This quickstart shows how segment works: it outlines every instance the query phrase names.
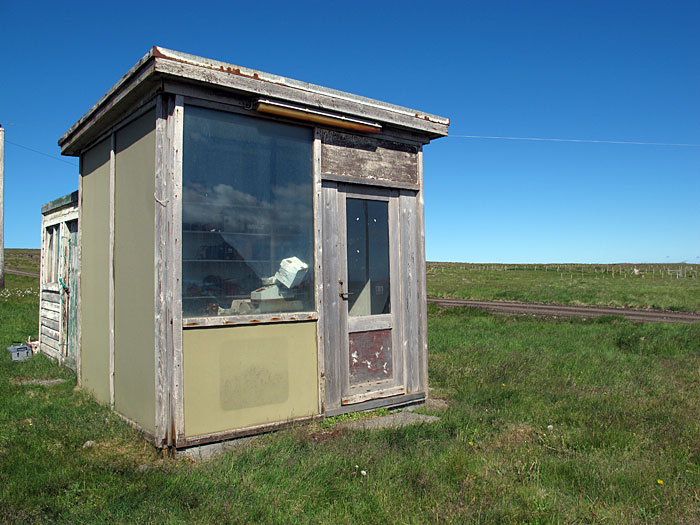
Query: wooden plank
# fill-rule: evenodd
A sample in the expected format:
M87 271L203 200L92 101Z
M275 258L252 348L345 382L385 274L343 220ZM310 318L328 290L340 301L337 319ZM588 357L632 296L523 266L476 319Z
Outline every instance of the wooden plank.
M49 327L44 325L43 329L44 341L45 342L46 342L50 339L55 340L57 345L58 345L60 341L60 332Z
M60 308L60 303L48 302L41 302L41 307L46 310L60 314L61 309Z
M390 329L394 326L393 318L393 314L370 315L364 316L350 317L348 320L348 331L352 332L367 331Z
M422 147L418 154L418 178L420 186L420 190L416 197L416 220L418 229L417 242L417 264L416 268L418 288L418 312L419 318L418 322L419 362L419 373L421 381L420 387L426 394L426 398L429 394L428 367L427 313L426 257L425 246L425 229L423 179L423 153Z
M165 291L169 281L167 260L168 256L168 219L171 209L167 193L167 173L169 153L169 144L167 134L167 102L162 94L156 99L156 121L155 202L154 271L155 279L154 283L155 341L155 390L156 394L155 405L155 439L158 446L167 445L170 390L170 382L167 376L169 359L167 329L167 309Z
M58 360L62 357L60 352L58 349L51 346L45 342L40 343L40 351L45 354L51 358Z
M253 426L242 429L221 431L209 434L204 434L182 439L177 448L181 448L201 445L209 443L222 441L265 433L286 428L295 424L317 420L323 416L315 415L276 422Z
M266 96L287 101L362 118L375 120L427 133L436 136L443 136L447 134L449 120L440 117L424 115L420 119L420 112L341 92L303 83L298 88L287 84L295 82L280 77L263 74L261 75L282 80L278 83L260 80L260 74L255 78L222 70L205 67L201 64L191 64L181 60L158 58L155 62L155 71L185 79L192 79L210 85L216 85L242 92L246 92L253 96Z
M224 111L234 112L288 123L291 119L268 114L263 114L251 109L251 100L250 96L241 95L220 87L209 85L197 85L189 83L184 83L176 79L164 78L163 83L163 91L170 94L184 95L184 105L196 105ZM416 146L421 146L430 142L430 138L423 133L411 131L406 129L392 128L389 133L381 132L373 135L374 137ZM298 124L304 124L301 120Z
M61 297L59 293L53 291L43 290L41 293L41 303L60 303Z
M116 134L112 133L110 137L109 192L109 232L108 249L109 253L108 258L108 311L109 353L109 396L110 408L114 408L115 393L114 388L115 358L115 335L114 331L115 325L115 299L114 286L115 282L114 261L115 233L115 212L116 158Z
M290 312L285 313L265 314L256 314L229 316L205 317L193 317L182 319L182 326L186 328L201 327L226 326L235 326L255 324L265 324L289 322L315 320L320 316L315 312Z
M90 129L92 125L114 109L123 100L138 91L149 90L141 85L154 73L154 64L150 60L150 52L130 71L131 75L127 74L112 88L76 123L58 140L62 155L75 155L79 153L78 149L86 150L89 146L88 141L84 136Z
M348 292L347 245L347 213L346 194L347 186L339 185L335 197L337 204L337 258L338 278L343 283L337 282L336 287L337 292ZM338 303L338 325L335 329L339 331L338 344L336 352L339 363L338 371L341 397L349 395L350 388L349 357L348 304L348 300L339 296Z
M315 305L319 317L316 329L317 333L317 370L318 392L318 412L323 414L325 405L325 366L324 362L325 328L325 317L322 310L323 306L323 266L322 262L323 246L323 223L322 219L323 209L323 194L321 172L321 150L320 129L314 128L313 157L313 168L314 190L313 200L314 212L314 261Z
M323 130L321 135L322 141L322 169L323 173L350 178L356 180L379 182L383 181L417 185L417 157L418 147L400 142L396 142L331 130Z
M57 359L61 357L61 355L58 344L56 340L47 338L40 343L39 347L42 352L45 351L49 355Z
M402 308L394 306L401 304L401 297L403 285L402 276L403 263L401 249L401 241L400 190L393 189L390 195L389 209L390 271L392 330L393 361L394 381L396 386L405 386L405 357L402 338L402 327L406 321Z
M52 282L50 283L46 282L41 285L41 290L42 292L46 291L47 292L60 293L62 289L60 284L57 282Z
M40 309L40 318L44 318L53 320L54 321L58 322L60 318L60 312L58 312L44 308L42 304L42 306Z
M405 387L401 386L393 387L377 390L372 387L372 390L364 393L358 393L342 397L342 405L346 405L364 402L365 401L401 395L406 393Z
M78 190L71 193L58 198L46 203L41 206L41 211L44 216L59 209L68 206L77 207L78 199Z
M59 331L60 329L60 325L59 321L47 318L42 316L40 322L43 327L47 327L55 331Z
M59 361L62 365L66 354L65 335L65 326L67 322L67 305L68 295L63 287L67 282L67 263L69 247L69 242L67 232L67 227L65 222L61 222L58 227L60 242L60 248L58 264L58 278L61 285L60 298L60 312L58 332L59 332L59 344L63 358Z
M45 216L45 227L51 226L72 220L77 219L79 214L77 208L68 208L59 212L54 212L49 215Z
M45 282L46 278L45 261L48 244L47 236L48 237L44 223L44 218L42 215L41 230L41 239L40 262L40 290L43 289L43 283ZM38 337L39 343L41 348L42 336L42 331L41 324L39 321ZM41 316L41 310L40 312L40 318Z
M407 394L370 400L356 404L343 405L327 411L325 415L329 417L360 411L372 410L385 407L397 407L417 403L425 399L425 394L419 393L417 394Z
M419 315L417 303L418 299L416 257L416 235L417 229L415 211L415 198L414 194L402 191L400 197L401 251L402 273L401 277L402 295L402 302L401 307L403 315L403 348L406 374L405 382L408 393L415 393L420 387L418 329Z
M76 365L77 385L82 387L82 381L81 374L82 370L81 366L82 332L82 303L81 299L82 289L82 283L81 279L82 271L82 228L81 223L83 215L83 157L81 156L79 160L79 185L78 206L79 218L77 238L77 278L78 288L77 311L76 346Z
M337 200L337 184L333 182L322 182L322 214L321 218L323 235L321 260L323 268L322 281L323 286L322 293L323 302L322 307L324 346L324 373L325 393L324 412L341 405L341 387L340 364L341 343L340 338L339 315L340 301L338 277L339 265L338 258L339 242Z
M182 157L183 143L184 101L182 95L176 95L170 122L171 151L172 159L169 180L171 191L169 198L172 208L169 243L170 251L169 258L173 265L170 274L171 280L169 287L170 303L172 307L171 313L173 365L172 406L174 435L173 442L177 447L185 438L183 349L182 338L182 251L181 247L182 235Z
M53 349L58 353L60 354L60 346L58 341L55 337L44 334L44 339L42 340L41 345L46 345Z
M385 188L407 189L418 190L419 186L413 183L407 183L392 181L388 181L381 179L362 178L328 173L323 173L322 176L323 180L329 180L341 183L360 184Z
M68 274L67 283L70 288L70 294L67 299L68 315L68 321L65 329L66 339L66 348L67 365L75 370L76 368L78 341L77 343L78 304L80 295L79 284L79 273L80 269L78 263L79 248L78 243L78 220L66 224L74 224L76 230L70 232L70 242L72 247L68 267Z
M175 382L174 373L174 316L173 312L174 306L173 301L174 273L172 243L174 238L173 233L173 225L175 210L175 204L173 200L174 166L175 148L173 139L175 102L175 96L165 96L164 101L167 107L165 163L165 187L168 206L165 230L166 235L165 244L165 263L163 289L165 312L165 348L166 354L165 373L167 385L163 390L167 390L166 425L166 446L171 447L175 445L175 437L174 386Z

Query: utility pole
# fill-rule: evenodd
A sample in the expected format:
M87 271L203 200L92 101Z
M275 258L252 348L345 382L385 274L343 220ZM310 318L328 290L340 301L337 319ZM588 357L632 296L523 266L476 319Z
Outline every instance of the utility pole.
M5 289L5 278L4 255L4 132L5 130L0 123L0 290Z

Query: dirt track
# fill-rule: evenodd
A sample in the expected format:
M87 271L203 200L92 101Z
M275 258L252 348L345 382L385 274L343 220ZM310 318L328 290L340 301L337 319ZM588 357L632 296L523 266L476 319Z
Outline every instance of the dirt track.
M5 270L5 274L9 274L13 275L31 277L38 278L41 276L37 273L27 272L23 271L10 269L6 268Z
M436 304L441 307L446 308L464 306L485 310L489 312L516 315L529 315L543 317L563 318L572 317L589 318L613 315L614 316L622 316L633 322L648 322L687 323L700 322L700 313L659 310L648 310L591 306L574 306L551 304L473 300L445 299L429 297L427 302Z

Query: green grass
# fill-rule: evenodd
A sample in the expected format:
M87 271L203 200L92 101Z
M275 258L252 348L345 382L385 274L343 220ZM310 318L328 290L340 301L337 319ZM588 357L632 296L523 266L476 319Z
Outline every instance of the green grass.
M41 253L39 249L5 249L5 267L9 269L18 270L28 272L39 273Z
M38 293L39 281L35 278L11 275L5 275L5 290L0 290L0 341L26 341L29 336L36 340L38 334L38 308L39 302Z
M504 300L581 305L598 305L695 311L700 311L700 282L697 265L677 264L672 265L652 264L635 265L631 264L611 265L522 265L447 263L428 262L427 267L427 290L429 296L487 300ZM634 274L635 267L640 271L639 275Z
M23 363L12 362L4 351L0 363L0 522L204 522L209 523L288 522L369 523L483 522L530 523L646 522L689 523L700 522L700 325L632 324L617 318L582 321L497 316L467 309L440 310L429 308L430 375L434 394L448 398L450 405L439 423L398 429L356 431L333 429L332 421L298 426L261 437L205 463L163 457L146 444L134 430L75 387L75 376L39 355ZM36 329L36 310L15 314L10 324L5 317L12 308L36 307L36 296L0 298L0 347ZM52 387L16 384L18 379L65 378L68 382ZM82 448L88 439L96 445Z

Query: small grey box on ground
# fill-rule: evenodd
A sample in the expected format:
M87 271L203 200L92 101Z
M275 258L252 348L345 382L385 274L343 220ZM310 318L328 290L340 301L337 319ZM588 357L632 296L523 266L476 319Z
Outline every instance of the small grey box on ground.
M13 361L22 361L27 359L33 355L31 347L27 345L14 345L7 348Z

